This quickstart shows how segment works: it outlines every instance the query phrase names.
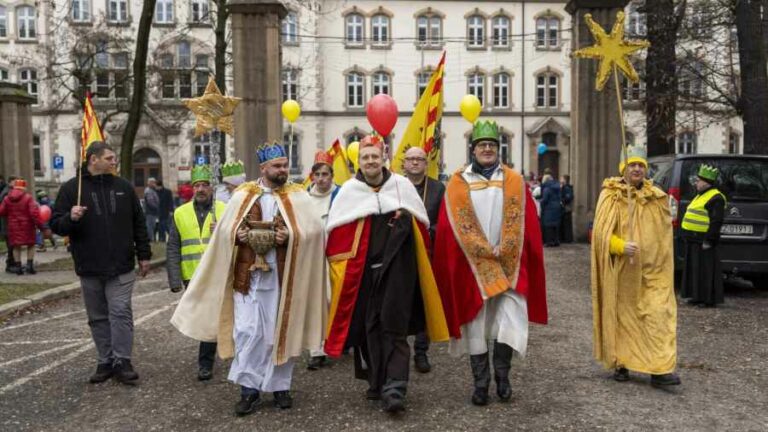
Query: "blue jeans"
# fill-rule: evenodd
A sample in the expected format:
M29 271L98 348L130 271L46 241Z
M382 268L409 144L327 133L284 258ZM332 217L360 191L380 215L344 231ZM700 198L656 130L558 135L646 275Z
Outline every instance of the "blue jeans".
M147 233L150 241L155 241L155 234L156 228L158 221L158 215L145 215L147 229Z

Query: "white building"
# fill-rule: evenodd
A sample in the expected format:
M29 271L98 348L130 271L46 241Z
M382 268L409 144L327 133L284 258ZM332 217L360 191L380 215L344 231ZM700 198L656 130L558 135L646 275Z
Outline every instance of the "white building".
M502 128L502 158L519 170L541 172L546 166L561 174L570 173L570 15L564 11L565 1L400 1L286 0L289 13L282 27L284 97L298 99L303 115L295 124L291 153L292 175L306 175L317 149L328 147L336 138L348 143L371 131L364 110L366 101L379 91L391 94L402 112L391 137L395 146L400 140L419 96L442 52L446 52L444 112L442 123L444 173L450 173L468 162L467 140L472 127L459 115L459 100L469 92L483 100L482 118L496 120ZM88 85L110 141L119 142L126 115L115 112L128 105L129 84L122 81L130 72L142 2L134 0L56 0L52 2L18 1L0 3L0 79L23 83L39 100L34 108L35 166L37 183L52 186L74 176L82 113L71 93L81 88L76 77L82 64L96 65L89 69ZM188 177L194 160L210 151L209 138L194 139L194 120L179 100L200 94L213 67L215 39L209 17L215 6L206 0L158 0L150 40L147 107L134 147L134 180L140 188L148 176L161 177L172 190ZM681 150L720 153L740 149L740 121L733 120L680 131L680 136ZM643 141L643 116L629 104L627 118L632 140ZM631 7L627 26L640 32L643 22ZM53 170L53 156L64 156L64 170ZM539 142L547 143L550 151L540 157L535 150ZM287 122L284 141L289 143Z

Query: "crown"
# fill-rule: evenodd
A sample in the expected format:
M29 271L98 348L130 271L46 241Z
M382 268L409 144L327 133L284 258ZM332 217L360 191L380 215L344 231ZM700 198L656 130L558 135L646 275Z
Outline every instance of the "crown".
M704 164L699 167L698 173L698 177L711 182L715 182L719 174L719 170L716 167Z
M202 181L210 183L213 176L211 172L211 168L207 165L196 165L192 167L192 184Z
M333 166L333 157L325 151L321 150L318 150L315 154L314 160L314 164L325 164L329 166Z
M619 168L620 172L623 174L625 166L629 164L636 163L641 163L647 167L647 148L644 146L639 144L637 145L628 145L626 148L626 152L627 162L625 162L624 157L624 152L622 152L621 157Z
M372 146L383 150L384 143L380 135L370 134L361 139L359 143L359 149Z
M496 122L491 120L485 121L480 120L474 123L471 142L474 144L482 140L490 140L499 143L499 135L498 126Z
M272 160L280 158L287 158L285 147L275 141L272 144L268 143L263 144L257 148L257 156L260 163L262 165Z

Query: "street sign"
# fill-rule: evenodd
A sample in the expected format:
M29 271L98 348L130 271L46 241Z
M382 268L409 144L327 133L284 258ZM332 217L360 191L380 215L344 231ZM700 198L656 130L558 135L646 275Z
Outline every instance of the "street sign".
M64 157L59 155L55 155L53 158L53 169L56 170L63 170L64 168Z
M200 155L196 157L195 164L198 165L204 165L208 163L208 158L204 155Z

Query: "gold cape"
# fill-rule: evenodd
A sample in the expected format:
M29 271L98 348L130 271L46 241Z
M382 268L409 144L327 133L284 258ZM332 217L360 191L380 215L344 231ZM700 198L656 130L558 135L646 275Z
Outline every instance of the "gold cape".
M293 357L299 356L304 349L316 349L321 343L327 317L327 302L324 290L327 285L324 255L324 227L309 194L299 185L290 183L274 191L279 209L289 231L284 275L280 275L281 289L274 339L273 362L278 366ZM233 275L237 247L235 243L236 231L242 220L263 192L256 182L249 182L240 186L233 195L211 238L210 243L174 313L171 322L180 332L191 338L203 341L218 341L218 355L224 359L234 357L233 326L234 322Z
M645 180L641 189L632 190L633 221L630 233L629 220L630 210L627 199L627 184L619 177L605 179L597 205L593 229L591 271L591 287L593 307L594 355L606 368L624 367L633 371L651 374L664 374L674 371L676 363L676 300L674 290L673 234L667 194L652 185L651 181ZM638 244L639 251L633 259L620 255L610 255L610 244L612 235Z

